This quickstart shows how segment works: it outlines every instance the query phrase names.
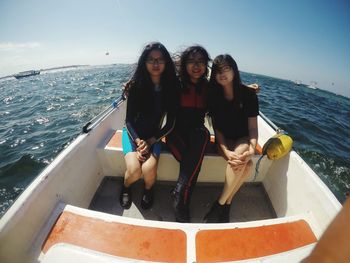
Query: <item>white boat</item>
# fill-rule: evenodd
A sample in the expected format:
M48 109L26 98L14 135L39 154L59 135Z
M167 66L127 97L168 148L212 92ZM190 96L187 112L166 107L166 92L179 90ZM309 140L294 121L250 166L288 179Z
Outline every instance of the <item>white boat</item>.
M32 76L40 74L40 70L31 70L27 71L20 72L17 74L13 75L16 79L20 79L26 77Z
M294 82L293 80L294 84L298 85L298 86L302 84L301 80L294 80Z
M313 89L317 89L317 85L318 85L316 81L311 81L310 84L307 85L308 88Z
M256 262L298 262L309 254L324 231L340 209L341 205L332 193L296 152L292 151L282 159L271 161L264 157L260 165L259 173L255 181L253 172L235 197L231 209L231 223L219 224L202 224L201 220L221 190L224 179L225 160L209 149L205 157L191 204L192 223L175 223L169 191L177 179L179 165L168 151L162 152L159 163L154 206L151 210L144 211L140 207L140 193L142 189L142 182L133 188L133 204L129 210L122 210L118 201L120 183L125 171L125 166L120 142L121 130L124 123L126 103L121 98L85 126L82 133L65 149L42 172L17 199L0 220L0 262L133 262L137 261L170 262L215 262L219 261ZM275 132L267 119L259 116L258 120L259 134L259 145L263 145ZM257 154L253 159L255 163L261 155Z

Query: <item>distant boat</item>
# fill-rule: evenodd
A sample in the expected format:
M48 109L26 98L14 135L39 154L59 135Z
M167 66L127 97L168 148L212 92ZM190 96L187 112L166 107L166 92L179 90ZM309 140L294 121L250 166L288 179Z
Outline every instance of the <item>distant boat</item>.
M301 80L296 80L295 79L294 84L299 85L303 84L302 83Z
M17 79L18 79L22 78L36 75L40 74L40 70L31 70L27 71L19 72L18 74L12 75Z
M317 87L317 82L315 81L311 81L309 85L306 86L312 89L316 89Z

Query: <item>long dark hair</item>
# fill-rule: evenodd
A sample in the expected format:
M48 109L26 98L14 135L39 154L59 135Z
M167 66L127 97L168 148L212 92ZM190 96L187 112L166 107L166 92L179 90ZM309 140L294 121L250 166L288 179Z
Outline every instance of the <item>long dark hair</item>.
M164 45L159 42L151 42L145 46L140 56L135 70L131 79L126 86L124 92L128 96L134 96L139 108L142 112L150 110L150 106L153 102L153 84L149 73L146 67L146 61L151 51L155 50L159 50L162 54L164 58L165 62L165 67L164 71L161 76L160 83L161 88L162 86L162 97L164 101L163 105L167 111L171 110L175 110L177 103L178 81L176 75L175 67L170 55Z
M208 65L211 60L209 54L202 46L198 45L194 45L189 47L182 52L180 59L180 70L179 74L181 81L183 85L182 85L184 89L187 89L187 83L191 83L189 74L188 73L186 69L186 64L190 56L195 54L198 53L202 54L206 63L206 70L202 78L201 82L207 80L208 75L209 71L208 69Z
M216 57L213 61L209 83L210 87L210 98L213 102L223 96L223 90L220 84L217 82L216 77L217 74L220 69L225 66L228 66L232 68L234 73L233 86L234 97L234 101L240 101L240 91L242 87L242 84L240 75L236 61L228 54L224 54Z

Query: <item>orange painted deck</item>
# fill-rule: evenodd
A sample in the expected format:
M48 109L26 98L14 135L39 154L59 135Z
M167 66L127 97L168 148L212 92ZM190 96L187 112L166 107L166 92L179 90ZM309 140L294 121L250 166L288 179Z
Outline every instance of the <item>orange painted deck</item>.
M294 222L238 229L212 230L203 230L198 232L196 236L196 248L197 262L208 262L227 261L242 260L266 256L275 254L298 248L318 241L307 222L303 220L299 220Z
M229 229L209 229L197 231L197 227L183 229L170 229L105 221L101 219L78 214L65 210L60 216L46 239L42 249L45 254L56 243L67 243L100 252L116 256L139 260L163 262L187 262L187 246L192 246L187 239L189 232L195 234L196 262L209 262L243 260L272 255L291 250L311 244L317 241L308 223L304 220L261 226Z
M43 251L45 254L52 245L59 243L66 243L117 256L148 261L167 262L186 262L186 236L185 232L178 230L141 226L126 224L115 222L109 222L76 214L66 211L64 211L52 229L46 241L43 246Z
M121 130L117 130L113 135L109 141L106 147L117 148L123 149L122 148L122 132ZM210 140L210 144L208 144L208 146L206 150L207 153L216 153L215 140L215 136L213 135L211 135ZM258 143L256 146L256 154L261 155L262 153L262 149L260 145ZM165 142L164 138L163 137L162 141Z

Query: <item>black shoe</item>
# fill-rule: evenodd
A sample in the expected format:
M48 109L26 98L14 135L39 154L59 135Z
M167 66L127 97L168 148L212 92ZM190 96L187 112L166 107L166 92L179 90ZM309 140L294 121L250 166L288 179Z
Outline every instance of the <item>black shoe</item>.
M219 205L221 204L217 201L215 201L208 213L205 216L203 220L204 223L220 223L221 217L224 209L224 205Z
M230 204L224 204L224 206L221 213L219 220L220 223L229 223L230 221Z
M173 199L173 206L175 213L175 218L176 222L185 223L189 223L190 221L189 208L188 204L184 204L183 197L182 198L180 192L173 190L171 193L171 195Z
M153 204L153 188L149 189L150 190L144 189L144 190L141 201L141 208L146 210L151 208Z
M120 197L119 202L120 200L120 205L125 209L129 209L131 205L132 201L132 198L131 191L130 187L125 187L123 183L121 193L120 192Z
M179 205L181 206L176 206L174 210L175 210L175 218L176 222L183 223L190 223L189 207L186 205Z

